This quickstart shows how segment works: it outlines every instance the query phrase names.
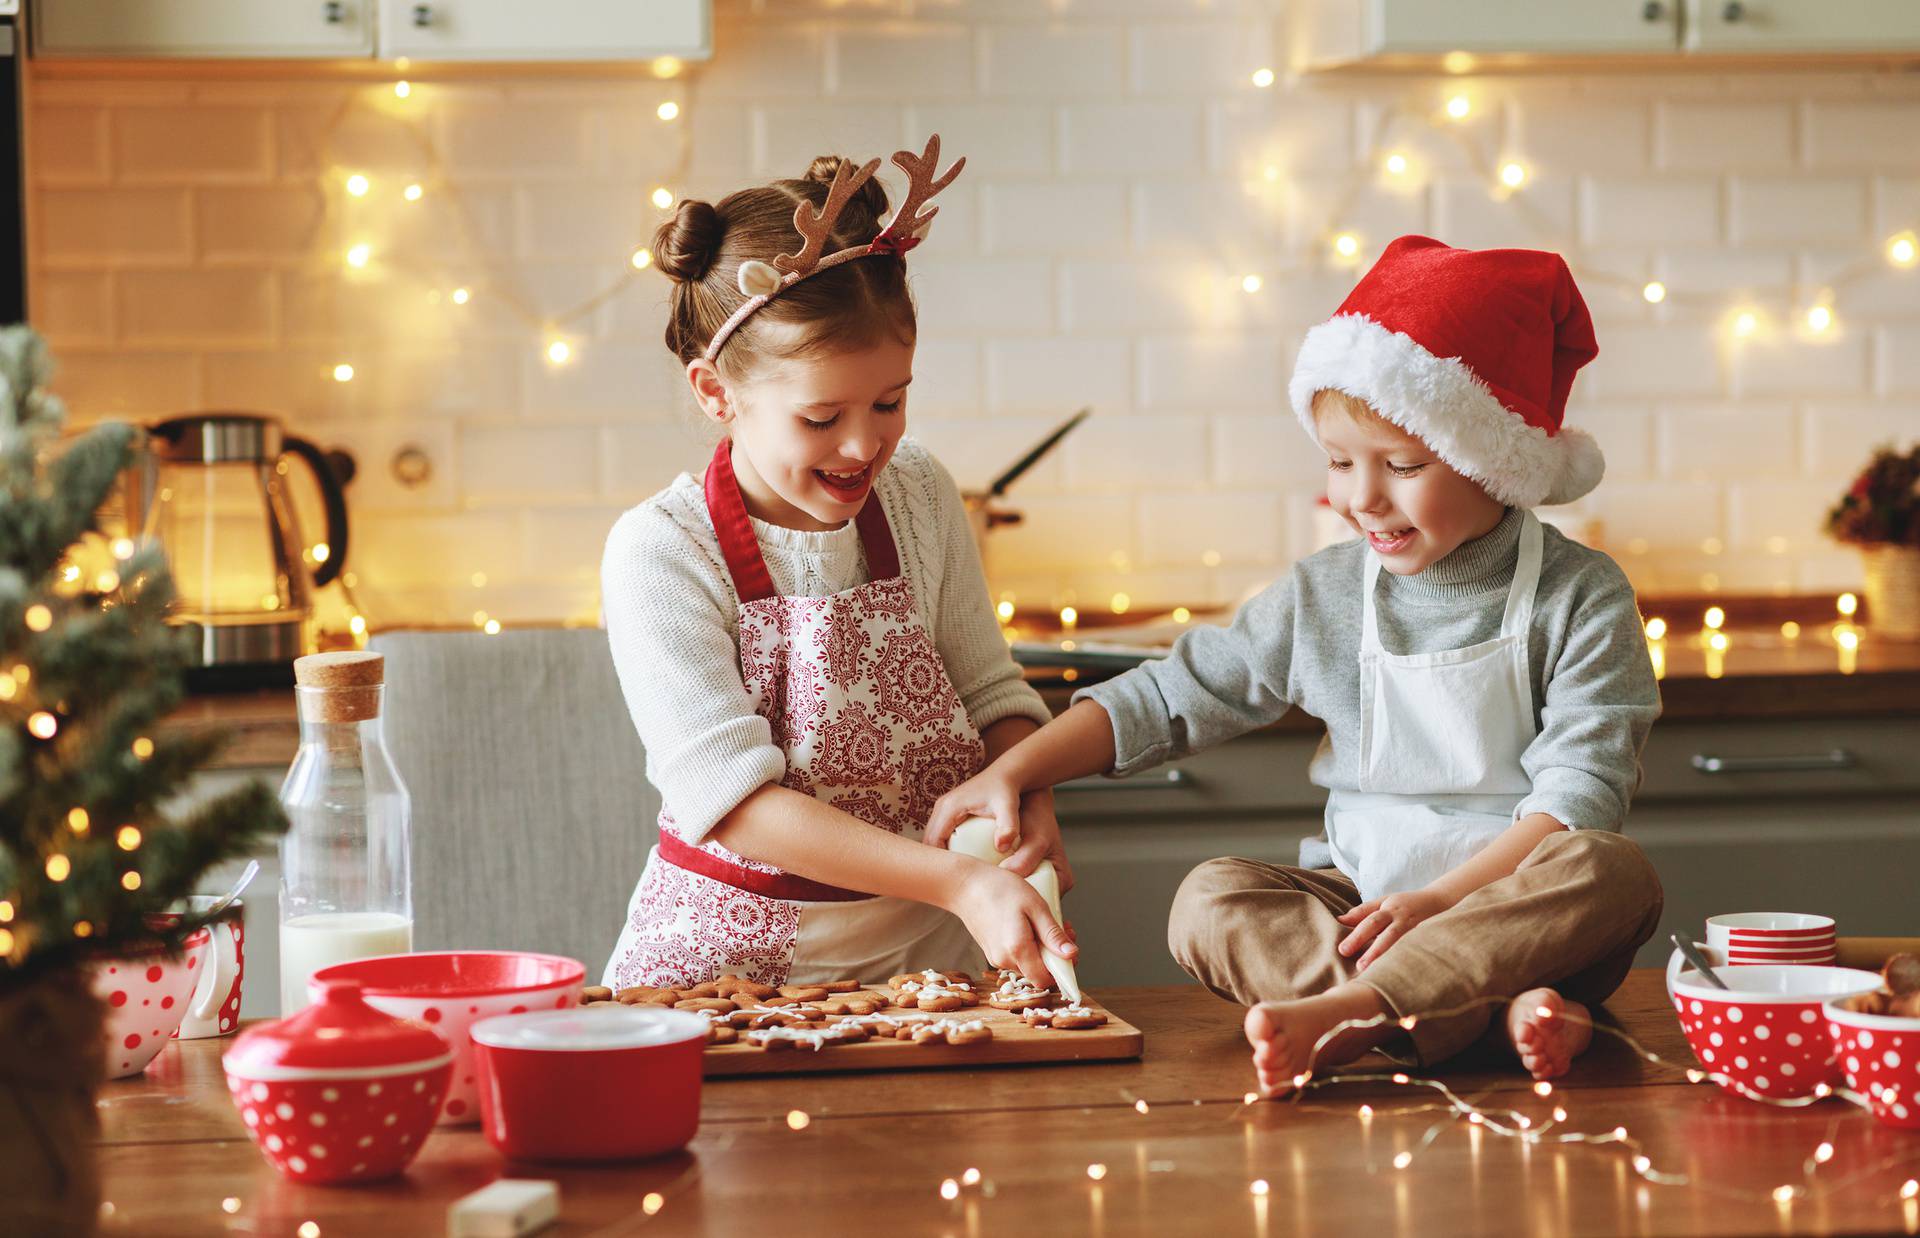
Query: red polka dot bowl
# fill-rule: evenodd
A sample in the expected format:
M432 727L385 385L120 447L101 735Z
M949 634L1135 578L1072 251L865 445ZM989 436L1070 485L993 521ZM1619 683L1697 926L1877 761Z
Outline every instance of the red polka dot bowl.
M480 1070L483 1134L508 1159L534 1161L617 1161L664 1155L684 1147L697 1131L708 1019L692 1012L621 1005L509 1015L480 1021L471 1029Z
M316 992L314 1003L291 1017L244 1031L222 1058L231 1097L248 1134L279 1172L297 1182L321 1185L349 1185L391 1178L405 1171L434 1127L452 1070L453 1053L436 1033L373 1009L353 981L332 981Z
M384 1013L425 1024L445 1039L454 1052L453 1075L440 1121L452 1125L471 1125L480 1122L478 1076L469 1032L473 1022L493 1016L579 1006L586 971L582 962L561 956L513 951L445 951L371 957L333 965L317 970L308 984L317 998L319 985L334 978L359 981L367 1002Z
M1883 1123L1897 1128L1920 1129L1920 1018L1868 1014L1851 1011L1833 1002L1824 1007L1827 1029L1848 1087L1864 1097L1873 1115Z
M1712 970L1729 988L1719 990L1692 969L1682 972L1675 981L1673 1001L1683 1031L1701 1065L1725 1091L1750 1099L1790 1099L1810 1096L1841 1081L1833 1061L1832 1044L1821 1012L1823 1003L1879 987L1878 973L1846 968L1794 965L1762 966L1721 966Z
M93 965L91 991L106 1005L107 1077L124 1078L142 1073L175 1034L187 1012L189 1000L208 958L212 937L210 929L203 928L188 936L182 953L169 955L159 948L105 960Z

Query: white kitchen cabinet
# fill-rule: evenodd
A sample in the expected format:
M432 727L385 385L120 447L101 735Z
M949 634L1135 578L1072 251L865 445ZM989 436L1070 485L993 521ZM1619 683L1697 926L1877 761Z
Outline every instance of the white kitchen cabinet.
M1609 60L1646 68L1683 67L1698 60L1740 57L1778 64L1830 56L1907 62L1920 55L1920 5L1908 0L1454 0L1443 5L1427 0L1308 0L1296 9L1295 41L1300 68L1370 68L1466 71L1484 67L1551 68Z
M562 4L531 5L515 0L42 0L33 8L35 53L49 57L246 58L408 58L425 61L641 61L663 56L702 60L712 54L710 0L570 0Z
M532 5L519 0L381 0L379 15L379 54L388 57L406 56L419 60L577 60L638 59L666 56L701 59L711 54L710 8L707 0L573 0L560 4Z
M1767 53L1875 53L1920 49L1920 5L1908 0L1689 0L1684 26L1684 45L1688 51L1710 54Z
M374 46L373 0L40 0L31 7L31 24L36 54L54 56L123 56L296 58L370 56Z

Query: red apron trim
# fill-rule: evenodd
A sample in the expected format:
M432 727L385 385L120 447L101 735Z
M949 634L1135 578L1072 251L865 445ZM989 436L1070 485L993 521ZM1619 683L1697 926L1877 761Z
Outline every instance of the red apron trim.
M663 830L659 835L658 858L685 870L762 897L795 902L850 902L871 899L874 895L844 889L788 873L767 873L737 865L696 847Z
M742 497L731 461L731 441L722 439L703 478L708 511L741 604L775 597L775 591ZM900 575L898 550L877 492L871 492L854 520L866 554L870 581L883 581Z

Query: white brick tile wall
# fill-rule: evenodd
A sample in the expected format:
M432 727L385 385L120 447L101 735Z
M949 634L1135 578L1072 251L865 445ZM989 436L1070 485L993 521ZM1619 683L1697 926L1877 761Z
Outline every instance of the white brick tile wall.
M677 363L659 346L667 283L650 271L563 325L553 320L608 288L665 215L645 201L653 186L713 198L758 178L797 175L815 155L886 156L938 129L969 172L946 196L936 237L911 260L922 319L910 424L965 485L982 484L1077 406L1097 415L1013 491L1028 519L994 538L993 583L1026 605L1103 607L1122 590L1140 607L1240 597L1310 549L1324 460L1285 405L1285 381L1300 334L1336 306L1369 258L1397 233L1422 231L1465 245L1567 246L1598 325L1602 356L1577 382L1571 419L1601 438L1609 476L1572 517L1593 519L1642 589L1825 589L1858 585L1858 559L1824 541L1818 521L1876 443L1920 439L1920 274L1884 262L1885 238L1920 225L1920 180L1910 160L1920 86L1875 72L1291 79L1257 90L1251 69L1286 66L1285 16L1264 0L1169 6L1162 0L956 0L936 6L718 0L715 59L673 79L480 73L414 83L411 98L315 74L35 81L29 111L32 306L61 363L56 386L82 417L152 417L215 404L264 409L359 458L355 568L376 622L465 622L475 608L506 618L593 620L599 548L616 513L709 456L712 432L691 411ZM390 463L409 444L433 460L425 486L403 488ZM1518 195L1493 194L1487 171L1513 157L1532 173ZM1416 174L1394 185L1369 161L1389 148L1410 154ZM1475 101L1465 125L1426 120L1455 89ZM1834 328L1813 339L1801 316L1815 298L1833 304ZM1361 237L1361 262L1334 262L1326 245L1343 230ZM375 256L363 273L343 269L345 247L364 240ZM1735 308L1760 315L1753 339L1729 338ZM543 357L549 329L575 347L564 367ZM354 170L373 178L364 200L340 192ZM1671 292L1658 307L1638 295L1650 277ZM653 113L669 97L684 109L671 125Z

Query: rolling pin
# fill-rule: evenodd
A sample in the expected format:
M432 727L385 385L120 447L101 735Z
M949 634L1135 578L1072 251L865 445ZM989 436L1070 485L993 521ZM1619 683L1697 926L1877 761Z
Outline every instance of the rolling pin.
M997 865L1011 853L998 851L994 843L995 824L991 819L977 817L966 820L956 827L948 841L949 850ZM1056 922L1065 925L1061 910L1058 874L1051 861L1042 860L1038 867L1024 879L1043 897ZM1071 1002L1077 1004L1082 1000L1074 963L1043 947L1044 960L1060 991Z

